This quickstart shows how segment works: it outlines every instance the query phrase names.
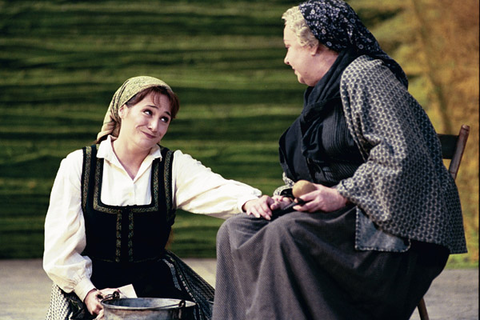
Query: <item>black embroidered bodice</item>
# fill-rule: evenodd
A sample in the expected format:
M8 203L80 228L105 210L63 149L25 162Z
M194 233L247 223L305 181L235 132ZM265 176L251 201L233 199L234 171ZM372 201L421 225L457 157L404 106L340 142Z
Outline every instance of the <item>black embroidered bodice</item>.
M171 163L173 159L173 152L166 148L162 148L163 161L156 159L152 162L151 188L152 200L150 204L129 206L115 206L104 204L101 200L102 181L104 160L96 157L97 145L84 148L84 157L82 179L82 207L84 215L86 230L86 240L87 244L83 254L95 261L122 263L135 263L158 259L162 256L175 218L175 211L171 202Z

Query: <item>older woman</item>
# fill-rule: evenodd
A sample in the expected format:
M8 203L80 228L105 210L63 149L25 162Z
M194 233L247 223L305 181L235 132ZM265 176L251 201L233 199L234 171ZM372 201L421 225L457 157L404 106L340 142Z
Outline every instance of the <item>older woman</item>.
M181 151L171 151L159 145L179 109L178 97L166 83L156 78L143 76L129 79L117 90L112 99L96 144L71 153L62 162L53 186L45 226L44 268L48 275L61 290L55 291L69 303L63 313L51 309L50 318L79 317L78 313L87 318L102 314L100 298L122 286L132 284L139 297L179 298L197 301L198 297L190 295L196 290L184 287L187 279L173 279L184 271L175 269L183 263L167 252L165 248L175 216L175 208L223 218L242 211L244 204L250 200L259 198L260 191L238 182L224 179ZM195 319L208 318L209 309L203 308ZM81 307L83 301L89 312Z
M217 237L217 275L213 319L408 319L433 280L444 269L449 253L461 253L466 251L460 204L455 184L442 163L440 145L433 127L423 109L407 91L407 79L400 66L381 49L373 36L361 22L351 7L341 0L306 1L284 12L284 41L287 52L284 62L293 69L299 82L308 86L304 96L304 110L280 138L280 158L286 186L277 189L273 198L264 196L248 209L247 214L228 219L222 226ZM288 197L294 182L305 179L313 183L314 189L295 200L294 213L277 214L276 209L292 201Z

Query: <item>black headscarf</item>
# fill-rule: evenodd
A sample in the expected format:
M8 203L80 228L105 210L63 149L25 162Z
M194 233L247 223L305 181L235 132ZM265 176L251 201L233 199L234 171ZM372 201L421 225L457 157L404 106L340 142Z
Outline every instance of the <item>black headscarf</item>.
M366 55L383 60L386 65L396 76L401 83L408 87L408 80L401 66L381 49L379 43L371 33L364 25L354 10L345 2L341 0L309 0L299 5L299 8L307 24L314 35L322 44L335 51L340 52L346 49L352 50L358 55Z

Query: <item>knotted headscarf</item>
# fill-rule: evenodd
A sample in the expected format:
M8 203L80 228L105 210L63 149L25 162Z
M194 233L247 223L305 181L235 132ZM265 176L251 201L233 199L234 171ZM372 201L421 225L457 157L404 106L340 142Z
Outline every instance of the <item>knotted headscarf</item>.
M313 34L322 44L335 51L339 52L346 49L350 49L360 55L364 54L383 60L387 66L406 87L408 86L408 80L401 66L381 49L379 43L371 33L364 25L354 10L345 2L341 0L309 0L299 5L299 9Z
M163 81L153 77L147 76L138 76L126 80L120 88L115 92L105 116L102 127L97 136L97 142L103 137L110 134L114 136L118 136L121 120L118 112L121 106L127 102L138 93L146 89L153 87L163 87L171 92L172 90L169 85Z

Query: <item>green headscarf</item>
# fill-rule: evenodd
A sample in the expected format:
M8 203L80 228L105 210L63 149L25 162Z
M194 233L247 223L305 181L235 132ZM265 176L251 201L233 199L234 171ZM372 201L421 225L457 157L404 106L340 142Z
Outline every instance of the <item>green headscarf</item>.
M120 88L114 94L107 111L104 120L101 130L97 135L97 141L100 141L101 138L107 135L112 135L118 137L121 121L118 112L121 106L122 106L138 93L146 89L153 87L163 87L173 92L169 85L159 79L148 76L138 76L126 80Z

